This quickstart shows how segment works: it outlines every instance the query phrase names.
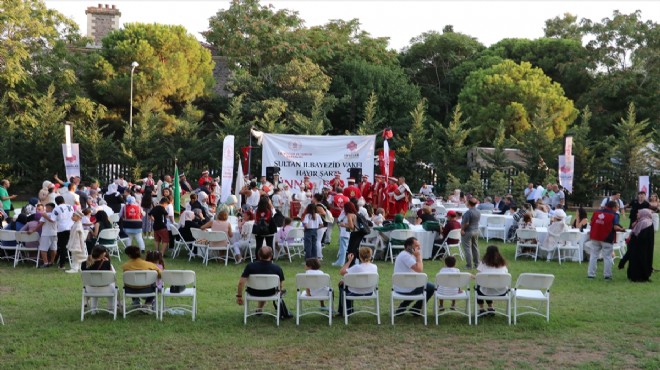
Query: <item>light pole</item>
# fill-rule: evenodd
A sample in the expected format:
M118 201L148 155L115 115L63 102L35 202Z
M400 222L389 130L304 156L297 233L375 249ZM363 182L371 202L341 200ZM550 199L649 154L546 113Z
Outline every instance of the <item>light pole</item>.
M133 77L135 68L139 66L139 65L135 60L131 65L130 88L130 108L129 125L131 130L131 132L133 127L132 123L133 113Z

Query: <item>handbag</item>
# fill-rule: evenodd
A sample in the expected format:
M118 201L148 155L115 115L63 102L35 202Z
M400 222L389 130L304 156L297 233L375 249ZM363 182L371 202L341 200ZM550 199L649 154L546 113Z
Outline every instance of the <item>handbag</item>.
M170 286L170 293L182 293L184 290L185 292L186 287L185 285L174 285Z

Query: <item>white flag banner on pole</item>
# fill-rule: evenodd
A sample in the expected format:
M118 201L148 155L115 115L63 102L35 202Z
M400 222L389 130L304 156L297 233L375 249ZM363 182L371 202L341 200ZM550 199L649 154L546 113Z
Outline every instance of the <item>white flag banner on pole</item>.
M560 155L558 160L559 164L559 182L569 193L573 192L574 164L574 156L570 156Z
M231 195L231 187L233 178L234 166L234 135L229 135L224 138L223 145L222 169L221 190L221 202L225 202L229 195Z
M328 182L338 171L345 182L350 177L349 169L362 169L362 174L373 178L374 166L375 135L365 136L321 136L301 135L269 134L263 133L262 138L262 164L261 175L266 176L266 167L279 167L280 179L292 189L298 189L304 180L304 176L309 176L315 187Z
M650 194L650 181L649 176L639 176L639 184L638 191L641 192L645 192L648 198Z
M76 176L80 177L80 163L79 148L79 144L75 143L69 143L69 145L63 143L62 146L66 176L67 182L72 176Z
M384 166L385 172L385 176L388 177L390 176L390 169L389 146L387 138L385 141L384 139L383 154ZM386 184L387 182L387 177L386 179Z
M242 206L240 191L243 188L244 184L244 177L241 160L239 160L238 163L238 167L236 180L235 184L234 193L235 194L237 198L237 202L236 207L237 209L241 209L241 204Z

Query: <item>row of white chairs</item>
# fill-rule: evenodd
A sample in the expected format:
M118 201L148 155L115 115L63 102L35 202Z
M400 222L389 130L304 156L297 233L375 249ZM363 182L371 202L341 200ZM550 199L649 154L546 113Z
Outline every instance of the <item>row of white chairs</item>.
M29 233L25 231L0 230L0 250L2 250L3 254L0 259L12 260L15 269L20 262L35 262L35 267L39 267L40 255L38 247L29 247L27 243L39 242L40 236L38 232ZM86 239L89 230L84 230L83 239ZM103 230L100 234L100 237L104 237L108 235L108 233L102 233L107 230ZM110 246L109 251L112 251L112 246ZM118 255L118 248L116 248L117 254L112 255ZM69 261L71 258L69 253L69 255ZM112 232L112 230L107 231Z
M476 326L479 317L493 313L506 316L510 325L512 316L515 325L519 316L534 315L545 317L548 322L550 318L550 289L554 280L554 275L527 273L520 274L514 288L511 287L511 274L478 273L475 278L477 287L485 288L502 289L507 292L500 296L487 296L478 294L475 288L474 301L474 321ZM296 325L300 324L300 317L314 314L328 317L328 324L332 326L333 291L329 274L296 274ZM438 273L435 277L436 286L459 289L459 293L444 295L438 289L434 294L434 314L436 326L440 316L455 314L466 316L470 325L472 324L471 295L471 287L472 275L468 273ZM342 300L344 321L348 326L349 316L365 313L376 316L378 325L380 322L379 275L375 273L346 274L343 278L343 288L345 293L352 288L372 292L365 295L343 294ZM250 310L249 301L268 301L279 302L281 297L279 276L275 275L251 275L246 283L249 288L261 290L273 289L276 293L268 297L254 296L247 293L244 304L244 323L247 324L247 317L265 314L274 316L279 327L279 304L276 304L276 313L270 313L259 310ZM392 276L392 285L413 290L426 287L428 276L423 273L397 273ZM423 304L421 312L415 313L423 317L425 326L427 322L427 309L424 288L419 295L400 294L393 290L390 299L390 317L392 326L396 315L395 301L401 300L410 301L422 300ZM506 301L506 308L483 313L479 313L477 300ZM465 307L461 310L447 309L441 310L439 304L440 300L449 301L465 301ZM327 301L329 309L322 311L317 308L306 308L303 303L307 301ZM354 307L352 312L347 311L347 301L373 301L374 305ZM537 303L533 305L518 305L521 301ZM308 288L313 295L307 294ZM510 310L513 302L513 314Z
M151 286L156 284L158 277L157 271L148 271L127 271L123 273L124 288L122 298L123 317L132 312L140 311L154 313L157 319L163 320L163 315L166 309L165 298L177 298L186 297L192 299L192 303L188 305L180 304L167 306L167 310L178 309L191 313L193 322L197 312L196 275L194 271L188 270L162 270L161 277L163 288L160 292L158 289L148 293L130 293L126 292L125 286ZM81 273L83 286L82 290L81 321L83 321L85 314L101 311L107 312L113 315L116 320L119 295L117 287L110 291L100 291L93 289L85 289L89 287L106 287L116 284L116 271L94 271L85 271ZM88 298L102 298L111 300L112 310L100 308L85 307ZM145 306L138 306L127 309L127 299L153 298L155 302L155 309ZM182 291L175 293L171 291L170 286L185 286Z

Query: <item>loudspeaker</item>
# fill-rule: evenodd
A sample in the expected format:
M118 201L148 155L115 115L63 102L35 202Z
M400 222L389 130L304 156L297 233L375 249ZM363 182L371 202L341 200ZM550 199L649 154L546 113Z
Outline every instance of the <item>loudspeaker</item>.
M270 167L266 167L266 177L269 182L273 183L274 179L273 175L276 173L279 174L280 170L280 167L276 167L268 166Z
M360 168L350 168L349 171L349 177L355 179L356 184L357 183L361 182L362 174L362 169Z

